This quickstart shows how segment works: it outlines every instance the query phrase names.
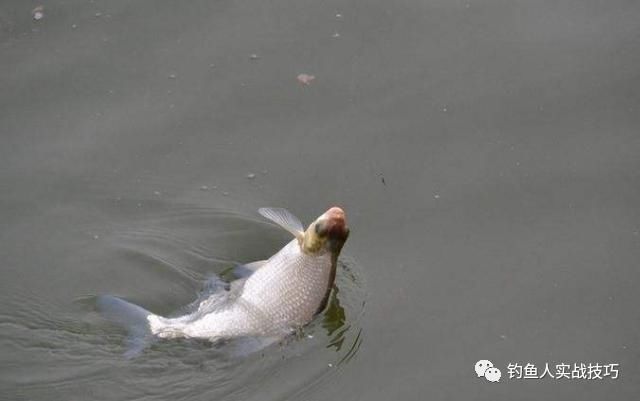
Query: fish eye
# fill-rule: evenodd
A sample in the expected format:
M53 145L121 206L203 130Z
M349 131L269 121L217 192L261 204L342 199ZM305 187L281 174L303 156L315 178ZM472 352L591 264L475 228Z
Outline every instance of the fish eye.
M318 235L322 236L326 234L326 230L325 230L323 225L322 224L316 223L314 229L315 233Z

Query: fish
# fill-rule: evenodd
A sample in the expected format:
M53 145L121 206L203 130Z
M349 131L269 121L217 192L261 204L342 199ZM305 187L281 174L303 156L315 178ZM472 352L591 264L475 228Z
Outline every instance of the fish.
M136 357L156 339L194 338L216 342L241 338L254 338L266 345L282 339L307 324L325 308L335 283L337 260L350 232L346 224L345 212L340 207L332 207L307 226L306 231L298 218L284 208L259 208L259 213L292 234L293 239L267 260L253 262L238 266L233 271L239 278L226 284L217 279L210 283L210 294L202 300L196 301L192 312L179 317L162 317L114 295L101 295L97 297L97 309L105 318L122 327L128 332L126 357Z

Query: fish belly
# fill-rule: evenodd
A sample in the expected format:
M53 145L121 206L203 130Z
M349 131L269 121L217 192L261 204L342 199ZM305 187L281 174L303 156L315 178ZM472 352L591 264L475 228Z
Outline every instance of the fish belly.
M205 338L213 340L246 336L257 336L264 335L270 326L268 321L266 321L256 313L248 310L240 305L235 305L220 311L213 312L203 316L199 319L186 325L183 330L186 337L197 338Z

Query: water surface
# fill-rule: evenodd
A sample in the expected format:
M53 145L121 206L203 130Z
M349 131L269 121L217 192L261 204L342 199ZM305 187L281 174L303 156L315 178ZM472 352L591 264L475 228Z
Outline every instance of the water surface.
M627 1L338 1L280 0L268 2L195 1L54 1L44 3L43 19L33 21L34 3L5 0L0 11L0 398L15 400L106 399L299 399L310 400L541 399L634 399L638 392L640 215L639 4ZM101 320L87 304L87 296L115 293L160 313L172 313L194 299L207 277L236 263L267 258L287 241L286 234L259 220L256 210L262 206L286 207L307 223L335 203L346 210L352 234L344 250L339 306L317 319L300 338L244 358L228 358L216 347L190 342L159 343L134 362L123 359L123 333ZM504 368L509 363L620 363L620 379L595 381L507 380L494 385L476 378L472 366L482 358ZM296 81L300 73L317 77L308 86Z

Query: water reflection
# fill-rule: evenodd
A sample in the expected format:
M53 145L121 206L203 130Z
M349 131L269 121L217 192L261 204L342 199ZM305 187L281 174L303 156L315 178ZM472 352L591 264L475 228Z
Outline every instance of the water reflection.
M326 348L333 348L336 352L340 352L346 342L351 345L345 355L341 358L338 364L349 361L358 351L362 341L362 328L358 329L357 333L352 341L348 342L348 334L352 325L345 325L347 320L346 317L345 308L341 306L339 295L340 290L337 286L332 293L330 299L328 306L323 316L321 325L327 332L329 338L329 342Z
M340 351L341 348L344 341L344 334L348 329L350 327L343 327L346 320L344 308L341 305L338 297L339 289L337 286L332 292L330 299L322 320L322 327L327 330L327 335L332 339L327 347L328 348L334 347L336 351ZM337 335L333 336L335 332Z

